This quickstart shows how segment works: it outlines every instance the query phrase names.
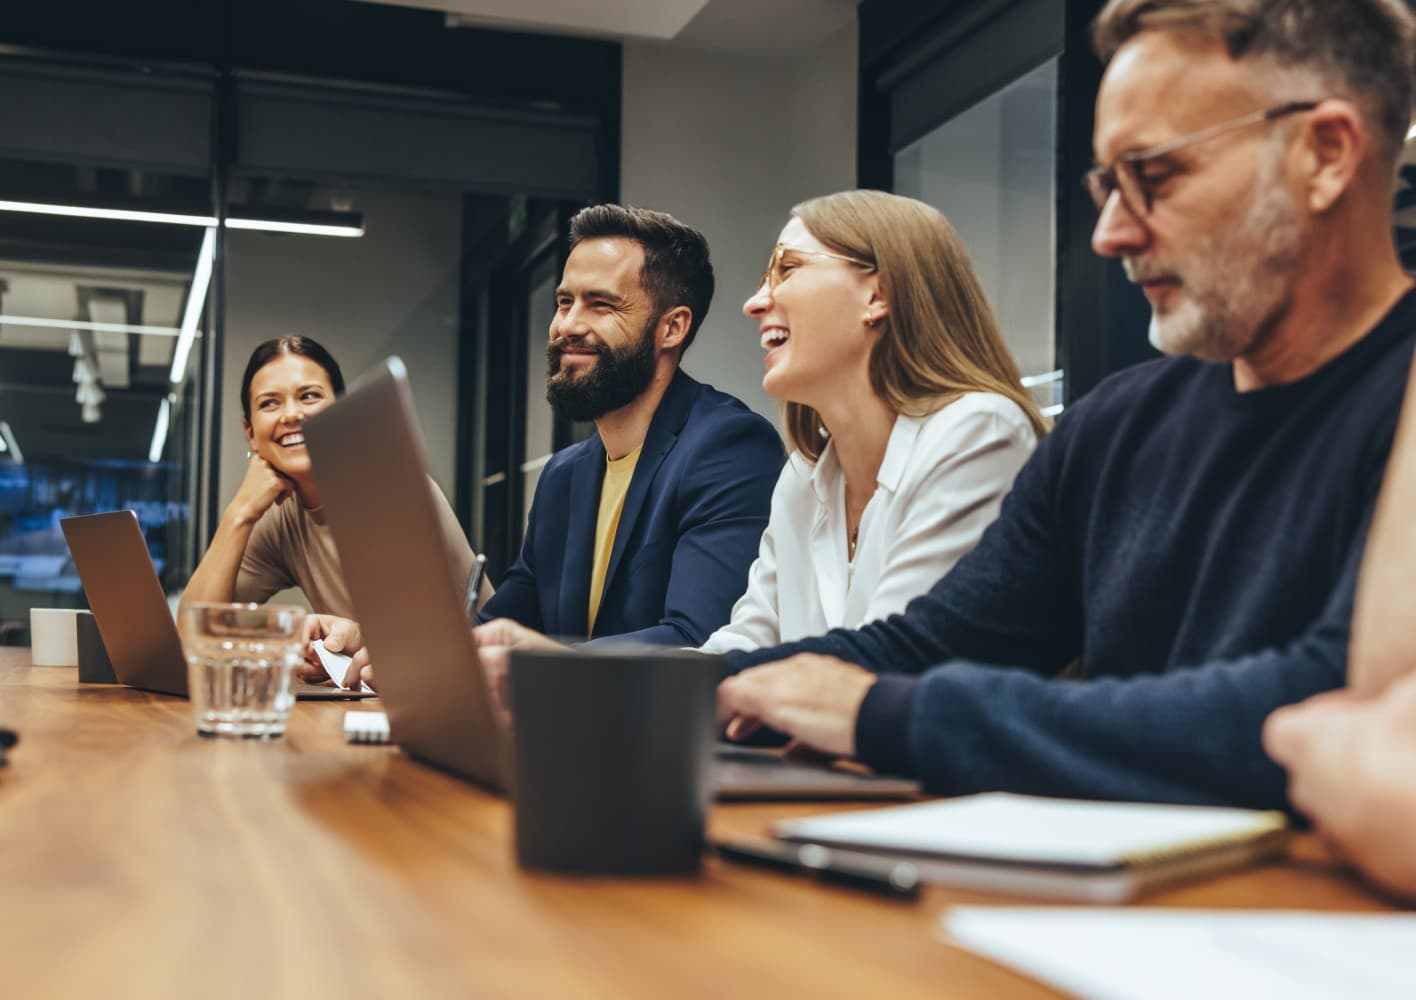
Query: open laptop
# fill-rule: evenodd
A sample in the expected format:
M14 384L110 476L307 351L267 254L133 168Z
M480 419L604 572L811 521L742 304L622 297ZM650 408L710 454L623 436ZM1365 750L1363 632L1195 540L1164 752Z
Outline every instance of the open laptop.
M413 755L490 787L509 788L509 739L496 717L461 601L462 591L441 534L421 435L403 362L394 356L362 378L341 400L308 420L304 431L313 469L372 662L376 665L392 741ZM715 787L719 798L803 799L880 799L909 797L919 792L916 782L787 760L771 752L721 745L715 767Z
M115 674L120 683L148 690L184 696L188 695L188 675L179 635L135 513L131 509L61 519L61 526ZM298 682L292 686L297 699L345 699L369 697L372 693Z

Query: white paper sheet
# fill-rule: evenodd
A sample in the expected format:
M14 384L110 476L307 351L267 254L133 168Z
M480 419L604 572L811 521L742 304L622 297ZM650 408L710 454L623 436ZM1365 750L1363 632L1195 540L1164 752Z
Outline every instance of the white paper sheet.
M942 919L945 940L1074 995L1092 1000L1193 1000L1197 998L1283 998L1287 1000L1379 1000L1416 997L1416 914L1335 914L1298 911L1219 911L1125 908L1094 909L1010 907L954 907Z

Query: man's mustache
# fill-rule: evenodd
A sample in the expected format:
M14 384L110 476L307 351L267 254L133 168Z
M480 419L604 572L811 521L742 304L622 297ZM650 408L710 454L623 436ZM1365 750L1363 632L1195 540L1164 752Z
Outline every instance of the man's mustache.
M551 340L547 350L548 356L557 359L567 348L572 348L578 351L599 354L605 353L608 349L605 345L589 343L584 341L562 338Z
M1161 279L1169 279L1178 277L1172 269L1161 265L1143 263L1130 258L1123 258L1122 262L1124 271L1131 282L1136 284Z

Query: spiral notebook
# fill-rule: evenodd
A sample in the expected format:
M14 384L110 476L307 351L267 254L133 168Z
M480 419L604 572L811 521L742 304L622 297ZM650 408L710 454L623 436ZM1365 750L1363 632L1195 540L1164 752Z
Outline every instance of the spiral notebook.
M993 793L948 800L781 822L773 830L782 839L914 861L926 882L1020 895L1107 903L1122 902L1155 888L1250 864L1283 848L1288 825L1283 813L1224 808L1081 801Z

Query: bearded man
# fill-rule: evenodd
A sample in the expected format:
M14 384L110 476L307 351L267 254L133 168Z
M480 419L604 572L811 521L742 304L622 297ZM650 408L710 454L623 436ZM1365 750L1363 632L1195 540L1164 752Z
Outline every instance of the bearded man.
M1344 683L1356 573L1411 366L1416 297L1396 255L1390 222L1395 170L1412 112L1413 15L1400 0L1112 0L1097 17L1093 38L1108 66L1098 95L1090 189L1099 211L1092 247L1120 260L1153 305L1152 340L1169 357L1120 372L1069 409L1026 464L981 543L903 614L860 628L730 657L737 672L720 686L720 712L732 737L768 725L822 752L855 756L880 770L916 775L933 793L954 794L994 790L1079 797L1288 807L1285 774L1263 752L1260 727L1270 711Z
M696 647L729 619L732 605L743 592L769 515L772 491L784 461L782 442L772 425L733 397L697 382L681 371L680 362L707 313L715 286L707 242L701 234L663 213L608 204L585 208L571 220L571 251L556 293L557 309L549 330L547 397L552 407L571 420L593 420L597 434L554 455L539 478L520 555L479 615L482 620L509 619L549 635L582 639L618 636L649 643Z

